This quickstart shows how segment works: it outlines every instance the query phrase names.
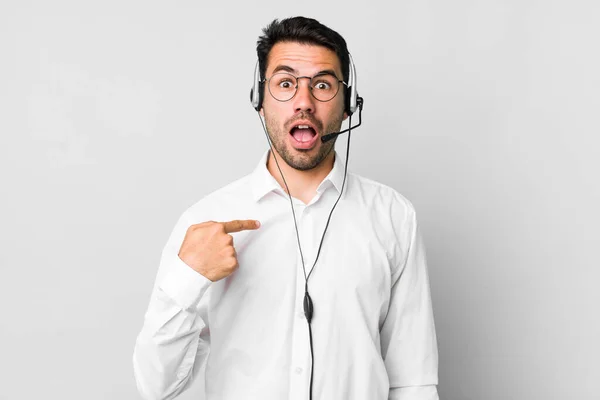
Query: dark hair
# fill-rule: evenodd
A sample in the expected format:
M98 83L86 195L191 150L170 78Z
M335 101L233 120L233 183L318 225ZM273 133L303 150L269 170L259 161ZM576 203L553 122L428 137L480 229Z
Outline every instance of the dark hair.
M314 19L302 17L293 17L279 21L275 19L263 29L263 35L258 38L257 45L257 52L261 79L265 79L268 55L274 45L279 42L295 42L305 44L318 45L329 49L336 53L340 62L344 81L348 82L349 68L349 57L346 42L341 35Z

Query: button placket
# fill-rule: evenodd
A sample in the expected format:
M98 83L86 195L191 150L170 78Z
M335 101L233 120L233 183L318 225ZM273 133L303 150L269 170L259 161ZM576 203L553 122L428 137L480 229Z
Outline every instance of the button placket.
M297 250L297 270L295 308L294 312L297 317L293 321L292 346L289 375L290 379L289 394L289 398L295 400L305 400L308 394L306 374L302 374L310 364L310 344L308 336L308 329L303 310L303 304L305 280L299 253Z
M303 224L302 247L307 277L312 269L316 255L316 248L319 244L314 242L317 240L314 230L313 208L307 208L303 216Z
M295 316L293 324L292 352L291 356L289 374L290 380L289 399L305 400L308 395L308 382L306 373L304 373L310 366L310 344L308 334L308 328L303 309L303 304L305 285L305 276L299 251L297 248L297 271L295 308L294 312ZM311 219L306 217L311 214L303 203L302 206L295 205L297 211L296 216L298 227L298 231L307 274L309 266L310 248L313 244L310 241L312 236L310 232L312 228L307 222Z

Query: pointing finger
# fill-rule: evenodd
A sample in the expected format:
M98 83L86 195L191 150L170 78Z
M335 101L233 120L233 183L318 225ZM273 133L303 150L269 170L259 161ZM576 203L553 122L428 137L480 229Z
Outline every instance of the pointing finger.
M253 220L234 220L232 221L224 222L222 223L225 229L225 232L228 233L238 232L246 230L253 230L257 229L260 225L259 221Z

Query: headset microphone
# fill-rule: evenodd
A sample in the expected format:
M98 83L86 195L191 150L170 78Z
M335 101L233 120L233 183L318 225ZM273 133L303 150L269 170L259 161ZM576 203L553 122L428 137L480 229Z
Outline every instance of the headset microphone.
M364 101L362 97L357 97L356 104L357 102L357 107L359 110L359 120L358 124L355 125L339 132L335 132L324 135L320 138L323 143L329 142L328 141L332 140L341 134L348 132L352 129L354 129L361 125L361 120L363 104Z

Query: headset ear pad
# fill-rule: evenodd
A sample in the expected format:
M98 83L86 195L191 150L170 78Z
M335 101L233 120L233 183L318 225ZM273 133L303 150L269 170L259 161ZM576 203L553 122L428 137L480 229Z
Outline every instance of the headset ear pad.
M256 111L260 111L260 110L262 106L262 82L258 87L258 98L257 100L256 107L254 107L254 88L250 89L250 101L252 105Z
M262 107L264 85L260 78L260 74L259 67L260 67L259 60L257 60L255 65L254 74L254 83L250 92L250 96L251 104L256 111L260 111Z
M350 97L352 92L351 88L353 87L344 85L344 110L348 116L352 115L352 113L350 110Z
M256 111L260 111L261 110L264 96L264 82L260 81L258 85L258 103L256 109Z
M255 82L255 86L251 89L250 94L250 99L253 106L254 106L254 91L257 87L258 89L258 94L256 106L254 107L256 111L260 111L262 107L263 95L264 86L263 82L258 82L257 86Z

